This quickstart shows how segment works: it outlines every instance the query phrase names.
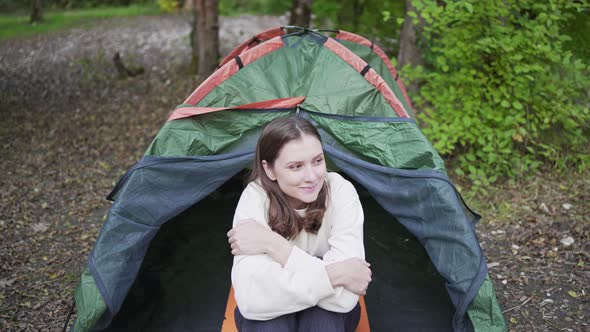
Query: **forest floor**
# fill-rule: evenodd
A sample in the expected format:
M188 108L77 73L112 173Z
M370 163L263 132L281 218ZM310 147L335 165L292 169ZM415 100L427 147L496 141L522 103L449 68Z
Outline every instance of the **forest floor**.
M56 331L61 329L68 314L74 289L110 204L104 199L120 176L137 161L168 115L196 86L197 78L188 74L187 65L190 61L189 18L180 14L99 21L93 27L0 42L0 170L3 175L0 182L0 331ZM476 230L488 260L488 267L510 331L590 331L590 291L590 177L573 173L561 177L551 173L491 188L489 196L475 200L473 204L484 217ZM243 16L234 18L221 18L221 35L222 55L256 33L270 27L286 23L284 18ZM118 79L111 58L118 51L127 65L144 67L145 73L135 78Z

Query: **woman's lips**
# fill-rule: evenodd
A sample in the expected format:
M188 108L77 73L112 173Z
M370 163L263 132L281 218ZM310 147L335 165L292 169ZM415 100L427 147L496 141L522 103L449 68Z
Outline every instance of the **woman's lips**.
M318 185L314 185L312 186L302 187L303 190L309 192L311 192L315 190L317 186Z

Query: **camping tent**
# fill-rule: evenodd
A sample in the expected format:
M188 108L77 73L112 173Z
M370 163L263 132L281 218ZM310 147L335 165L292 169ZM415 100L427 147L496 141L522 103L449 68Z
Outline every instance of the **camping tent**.
M474 224L480 217L466 206L446 174L443 162L411 117L410 104L393 68L380 48L361 37L341 30L332 38L321 32L300 28L277 28L260 34L236 49L171 115L147 149L145 156L124 175L108 197L113 203L75 293L77 313L73 331L219 331L223 322L230 281L231 256L225 235L231 224L233 211L241 188L235 179L253 161L255 144L263 126L274 118L295 114L311 121L318 129L322 137L329 169L341 172L354 182L361 195L366 216L365 229L367 260L372 262L373 281L365 298L371 329L375 331L504 331L505 325L487 270L486 261L474 232Z

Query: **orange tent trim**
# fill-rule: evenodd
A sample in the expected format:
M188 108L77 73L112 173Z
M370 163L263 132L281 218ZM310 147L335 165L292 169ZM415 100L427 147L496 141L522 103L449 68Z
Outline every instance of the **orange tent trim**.
M234 314L236 306L233 287L231 287L230 290L226 307L225 316L221 331L222 332L237 332L237 328L235 324L235 319ZM361 296L359 301L361 308L361 314L358 327L355 332L370 332L369 322L364 299L364 296Z

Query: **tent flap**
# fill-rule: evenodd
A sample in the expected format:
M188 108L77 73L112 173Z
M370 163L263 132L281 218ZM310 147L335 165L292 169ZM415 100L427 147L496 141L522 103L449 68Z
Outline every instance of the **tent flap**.
M150 243L162 224L179 214L209 194L234 175L252 162L253 152L212 157L202 157L168 158L145 156L136 168L128 177L115 197L115 201L109 213L89 259L89 266L95 274L96 283L111 316L119 311L127 293L134 281ZM142 164L149 165L142 168Z
M461 330L466 324L465 308L475 295L469 293L471 289L478 289L487 271L480 269L485 260L474 231L473 224L465 212L454 188L446 181L441 180L440 176L430 177L428 172L424 172L422 177L408 177L396 170L379 167L347 155L329 146L324 146L325 150L333 163L370 192L377 202L420 241L428 253L433 264L445 280L450 299L458 310L454 323L456 329Z
M77 318L74 324L74 331L91 331L106 310L106 305L98 288L88 268L86 266L82 274L77 288L75 292L75 299L77 306Z
M476 296L471 303L468 310L468 314L475 329L475 331L482 332L501 332L506 331L506 327L503 315L500 307L497 301L494 287L488 275L486 277L479 290Z

